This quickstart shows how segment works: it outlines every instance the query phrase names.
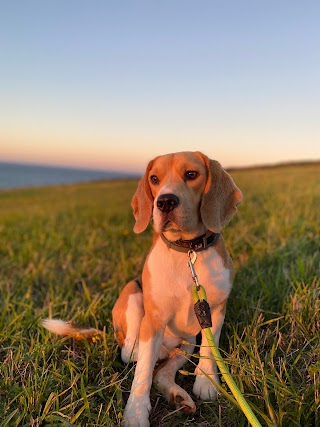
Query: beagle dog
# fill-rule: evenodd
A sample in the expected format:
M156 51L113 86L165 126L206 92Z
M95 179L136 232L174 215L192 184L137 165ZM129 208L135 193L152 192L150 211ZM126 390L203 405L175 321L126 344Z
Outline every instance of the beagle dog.
M133 197L132 204L135 220L134 232L142 233L153 219L154 236L153 244L145 262L141 278L130 281L124 288L115 304L112 313L115 335L121 349L121 357L124 362L137 361L131 392L124 411L123 424L127 427L149 427L150 395L152 381L172 406L191 414L197 407L190 395L175 382L176 373L193 353L196 337L201 329L194 311L194 304L191 293L193 279L187 266L189 249L197 253L196 269L200 284L205 288L212 318L212 332L217 345L225 315L226 304L234 278L234 268L220 232L225 223L235 214L237 205L242 199L242 194L228 173L224 171L220 164L199 152L182 152L157 157L149 163ZM218 394L213 382L219 383L216 364L212 357L206 338L203 333L199 362L195 370L194 395L201 400L215 399ZM168 359L156 372L153 379L153 373L156 361Z

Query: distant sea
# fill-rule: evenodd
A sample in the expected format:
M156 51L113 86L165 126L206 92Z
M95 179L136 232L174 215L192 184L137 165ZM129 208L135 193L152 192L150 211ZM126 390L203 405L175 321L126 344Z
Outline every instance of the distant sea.
M8 189L26 187L30 187L76 183L103 180L108 180L130 178L137 176L133 174L123 172L111 171L102 171L86 169L48 166L25 164L19 164L3 162L0 162L0 189Z

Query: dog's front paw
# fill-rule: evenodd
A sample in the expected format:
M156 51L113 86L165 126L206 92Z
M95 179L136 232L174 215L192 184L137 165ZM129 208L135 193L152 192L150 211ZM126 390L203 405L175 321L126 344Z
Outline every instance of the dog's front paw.
M197 375L196 378L193 388L193 392L196 397L202 400L214 400L217 398L218 392L216 388L212 382L204 375ZM221 384L217 375L213 375L213 380L219 384Z
M142 398L144 397L136 398L130 398L130 396L125 408L122 425L126 427L150 427L149 419L149 415L151 408L151 406L149 398Z

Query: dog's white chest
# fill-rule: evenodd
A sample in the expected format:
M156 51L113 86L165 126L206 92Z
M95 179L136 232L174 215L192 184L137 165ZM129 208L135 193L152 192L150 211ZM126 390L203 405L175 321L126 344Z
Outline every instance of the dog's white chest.
M186 253L180 253L166 247L159 239L148 258L148 269L150 273L150 294L153 301L162 313L170 319L179 318L182 323L188 323L195 318L193 315L193 303L191 292L193 281L190 270L188 266L188 257ZM194 266L200 283L206 290L208 302L211 307L220 304L227 299L231 289L230 276L230 272L224 265L221 257L214 248L197 253L197 260Z

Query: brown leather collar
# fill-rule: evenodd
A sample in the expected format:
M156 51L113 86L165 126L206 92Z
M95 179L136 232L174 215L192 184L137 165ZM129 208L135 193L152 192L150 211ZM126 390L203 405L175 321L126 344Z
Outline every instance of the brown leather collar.
M216 243L220 236L220 233L215 233L210 231L206 231L208 232L204 234L191 240L184 240L170 241L161 233L160 235L162 239L166 244L169 248L177 251L186 253L192 250L198 252L206 249Z

